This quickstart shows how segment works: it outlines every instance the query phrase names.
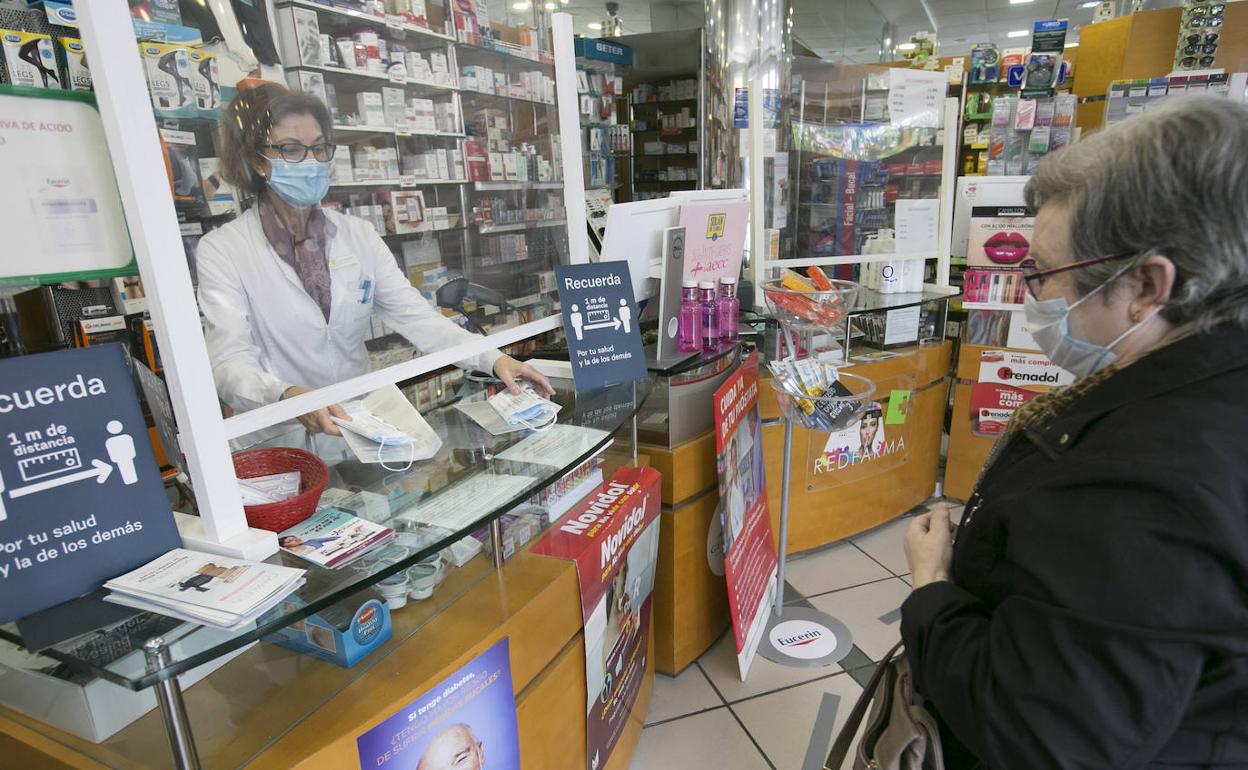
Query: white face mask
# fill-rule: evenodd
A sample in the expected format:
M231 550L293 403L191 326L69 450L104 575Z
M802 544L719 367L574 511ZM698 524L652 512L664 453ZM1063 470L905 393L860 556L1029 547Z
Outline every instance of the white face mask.
M509 426L523 426L539 432L548 430L554 426L560 406L548 400L538 397L530 386L526 383L522 387L520 394L515 395L506 390L500 392L491 397L488 402Z
M1125 331L1105 347L1075 337L1070 331L1070 317L1074 309L1118 277L1117 274L1071 305L1062 297L1042 301L1027 293L1024 302L1024 311L1033 338L1053 364L1071 373L1078 379L1094 374L1113 363L1117 358L1113 350L1121 341L1150 321L1161 308L1156 309L1146 317Z

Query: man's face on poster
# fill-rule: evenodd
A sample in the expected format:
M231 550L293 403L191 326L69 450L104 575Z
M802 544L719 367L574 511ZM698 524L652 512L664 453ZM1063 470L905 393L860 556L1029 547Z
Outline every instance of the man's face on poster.
M447 727L435 735L421 759L417 770L484 770L484 752L482 743L478 741L468 726L460 724Z

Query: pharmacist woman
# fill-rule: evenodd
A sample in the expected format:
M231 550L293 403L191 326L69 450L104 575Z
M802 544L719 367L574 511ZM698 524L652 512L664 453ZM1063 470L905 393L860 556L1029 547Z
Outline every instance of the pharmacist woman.
M330 113L319 99L267 83L241 92L225 109L220 140L221 176L240 190L254 190L258 202L239 218L203 237L197 252L200 308L206 321L206 339L219 398L236 411L248 410L363 374L370 369L364 339L371 318L377 317L425 353L478 339L435 310L401 272L392 253L368 222L319 207L329 187L333 151ZM517 393L517 378L530 379L541 393L554 393L546 379L533 368L493 349L459 363L460 367L492 372ZM298 418L309 433L341 434L329 415L346 417L339 406L332 406Z

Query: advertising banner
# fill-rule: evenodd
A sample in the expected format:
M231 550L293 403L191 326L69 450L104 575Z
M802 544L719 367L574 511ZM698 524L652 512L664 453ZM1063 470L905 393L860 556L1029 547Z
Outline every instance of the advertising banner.
M660 522L661 477L657 470L646 468L620 468L595 492L576 506L531 549L535 553L576 561L580 585L585 635L587 700L587 770L596 770L606 764L627 722L644 677Z
M713 395L720 498L720 512L725 558L724 566L735 645L741 678L745 679L765 629L776 585L777 555L772 536L766 496L761 422L758 408L759 358L755 351Z
M971 406L972 430L975 435L993 437L1001 435L1013 414L1017 409L1040 393L1053 388L1068 385L1074 381L1074 376L1052 364L1042 353L1020 353L998 350L982 351L978 381L972 389Z
M127 353L120 343L6 359L0 365L0 624L94 591L107 580L138 567L181 545L126 361Z
M385 768L389 770L430 770L438 768L462 768L466 770L521 770L516 712L510 668L508 638L503 638L483 653L378 725L357 738L358 757L361 769Z
M642 346L630 272L626 261L609 261L600 263L555 266L556 280L575 387L578 392L642 379L647 376L645 354Z
M685 231L683 274L682 281L717 281L724 275L736 277L740 274L749 216L749 201L743 198L737 201L712 203L686 203L681 206L679 224Z

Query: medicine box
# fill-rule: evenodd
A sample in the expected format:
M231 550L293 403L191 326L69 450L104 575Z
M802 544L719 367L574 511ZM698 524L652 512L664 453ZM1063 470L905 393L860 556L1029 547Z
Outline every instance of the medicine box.
M313 95L323 101L327 101L324 78L323 73L304 71L292 71L287 73L288 84L292 89Z
M54 49L51 37L47 35L13 30L0 30L0 41L10 84L40 88L61 88ZM23 57L24 49L27 53Z
M384 87L382 93L384 124L393 127L397 126L404 120L406 107L404 90L400 88Z
M378 92L359 92L357 96L357 113L360 124L366 126L382 126L386 124L382 94Z
M283 62L287 67L302 65L322 66L328 63L322 60L322 46L317 12L312 9L287 6L277 10L277 33Z
M291 649L346 668L352 667L392 636L390 607L379 597L365 593L366 599L361 603L360 597L349 597L315 614L264 637L263 641ZM292 595L260 619L261 625L273 618L300 609L305 603L299 597Z
M489 152L489 168L491 181L504 181L504 162L502 153L494 152Z

